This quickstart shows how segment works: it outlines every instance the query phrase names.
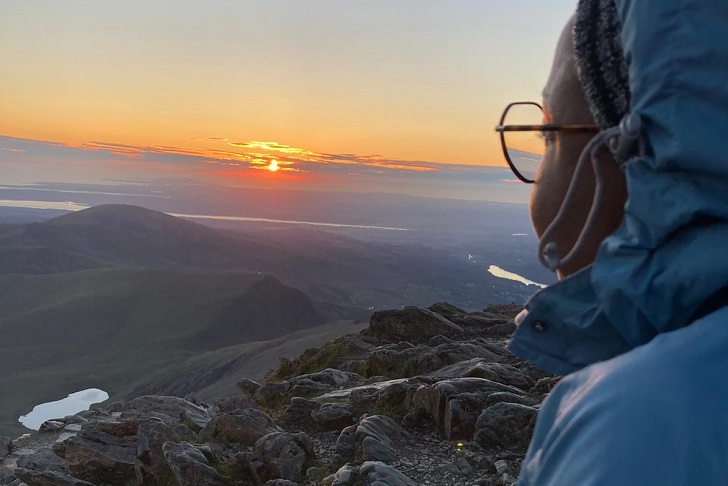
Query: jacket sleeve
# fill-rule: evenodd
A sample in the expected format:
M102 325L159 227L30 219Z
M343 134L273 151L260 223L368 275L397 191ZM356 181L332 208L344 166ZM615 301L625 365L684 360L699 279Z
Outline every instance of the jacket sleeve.
M570 486L728 484L728 405L728 387L725 376L728 371L728 333L724 322L708 321L660 336L648 344L611 360L596 364L568 376L560 382L542 406L529 450L521 470L519 486ZM703 332L708 325L722 327L719 340L705 340Z

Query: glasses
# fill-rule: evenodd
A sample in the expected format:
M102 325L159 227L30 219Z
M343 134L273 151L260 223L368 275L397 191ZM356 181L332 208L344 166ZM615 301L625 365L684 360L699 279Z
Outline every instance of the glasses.
M544 141L555 132L561 131L595 133L600 129L595 125L568 125L542 124L544 117L543 108L536 102L515 102L508 105L501 116L500 122L495 129L500 135L504 155L508 164L517 178L526 183L533 183L538 169L544 157L546 147Z

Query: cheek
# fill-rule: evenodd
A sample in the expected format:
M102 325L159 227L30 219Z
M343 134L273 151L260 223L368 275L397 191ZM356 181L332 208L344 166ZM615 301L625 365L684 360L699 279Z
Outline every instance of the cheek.
M558 174L559 169L556 165L553 151L548 151L545 156L543 161L540 166L536 176L536 181L533 185L530 197L530 211L532 223L537 234L540 237L551 222L555 217L559 209L561 204L563 188Z

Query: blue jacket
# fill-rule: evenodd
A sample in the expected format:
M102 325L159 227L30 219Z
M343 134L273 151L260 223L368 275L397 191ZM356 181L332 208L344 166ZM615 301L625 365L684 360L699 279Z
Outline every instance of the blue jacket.
M629 68L632 114L640 115L649 155L630 160L625 169L629 192L623 225L602 244L592 266L539 292L530 299L510 346L514 353L553 373L567 374L542 405L530 447L521 472L519 485L728 485L728 306L728 216L728 0L615 0L622 25L622 41Z

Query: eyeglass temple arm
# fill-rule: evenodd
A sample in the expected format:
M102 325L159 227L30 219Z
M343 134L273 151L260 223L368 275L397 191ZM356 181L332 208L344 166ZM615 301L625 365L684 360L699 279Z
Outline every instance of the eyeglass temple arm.
M600 130L598 126L594 125L562 125L549 124L545 125L497 125L494 130L499 133L508 132L539 131L570 131L593 132L599 132Z

